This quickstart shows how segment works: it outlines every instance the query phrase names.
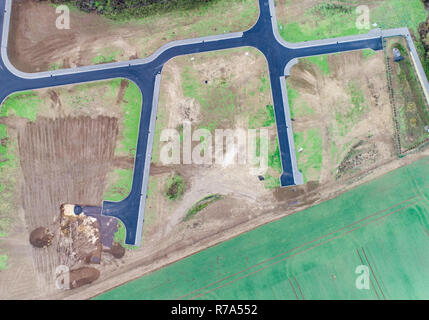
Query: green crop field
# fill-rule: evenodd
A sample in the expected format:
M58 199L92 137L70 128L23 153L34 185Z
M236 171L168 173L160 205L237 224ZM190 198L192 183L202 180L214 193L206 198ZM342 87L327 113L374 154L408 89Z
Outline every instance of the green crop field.
M97 299L311 299L429 299L429 278L427 271L429 260L429 197L429 158L425 158L408 166L403 167L341 195L334 199L256 229L108 292L100 295ZM370 289L356 289L356 280L359 275L354 272L359 265L366 265L370 271Z

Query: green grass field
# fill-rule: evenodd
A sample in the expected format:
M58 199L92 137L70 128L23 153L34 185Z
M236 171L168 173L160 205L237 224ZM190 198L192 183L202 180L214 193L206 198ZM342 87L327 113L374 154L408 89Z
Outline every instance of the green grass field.
M282 38L290 42L298 42L321 39L353 35L367 33L370 29L361 29L356 26L356 21L359 15L355 10L362 3L357 0L344 1L340 0L326 0L324 1L314 1L314 5L307 10L297 18L290 18L279 12L287 12L287 10L277 10L277 17L279 25L279 32ZM384 29L406 27L410 29L417 39L416 44L417 50L421 58L426 74L429 74L429 62L424 59L425 55L424 50L419 38L418 30L419 24L426 20L427 13L421 0L375 0L369 3L370 24L377 23L376 27ZM287 7L293 4L290 0L279 0L275 3L277 7ZM323 67L324 61L316 61ZM326 73L330 70L323 69Z
M380 178L356 188L334 199L256 229L185 259L160 270L101 295L96 299L320 299L429 299L429 278L426 273L429 262L429 200L429 179L429 158L425 158L410 165L396 170ZM354 271L362 263L370 268L370 290L358 290L354 284L358 276Z
M280 35L287 41L296 42L320 39L333 37L348 36L363 33L367 33L370 29L359 29L356 25L356 21L359 16L355 9L361 4L358 0L352 0L347 2L326 0L319 3L315 2L314 6L305 11L298 21L289 21L284 17L278 14L279 27ZM427 14L421 0L381 0L373 2L370 6L370 23L377 23L377 27L385 29L403 27L407 27L416 33L419 24L426 20ZM285 0L281 0L278 5L287 6L292 3ZM337 6L328 7L333 4L337 4Z

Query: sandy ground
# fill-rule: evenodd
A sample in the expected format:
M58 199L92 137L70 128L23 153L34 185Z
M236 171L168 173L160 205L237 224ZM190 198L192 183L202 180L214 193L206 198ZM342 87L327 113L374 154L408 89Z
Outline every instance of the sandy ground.
M369 161L353 168L354 175L359 171L364 171L395 156L393 133L392 113L388 93L384 56L383 52L379 52L368 58L364 58L361 51L328 56L328 62L330 71L329 75L324 74L316 65L307 63L305 59L292 69L291 77L287 81L288 85L299 92L299 97L294 101L295 117L293 124L294 133L305 132L310 129L317 129L322 137L322 163L319 180L316 175L309 174L309 178L316 178L320 184L336 182L336 173L342 160L349 154L354 151L353 146L362 141L362 146L368 147L375 156L374 161ZM349 115L353 107L351 101L352 97L350 86L365 97L364 105L365 109L361 115L350 123L344 134L342 125L336 117L340 114ZM298 113L303 106L309 106L314 110L312 114Z
M57 29L55 23L58 16L55 12L55 8L44 2L37 2L33 0L13 0L11 25L8 48L8 54L11 61L19 70L30 72L43 71L54 67L67 68L94 64L93 59L100 55L111 58L116 61L124 61L148 56L164 44L170 41L229 32L243 31L249 28L256 22L259 11L257 5L254 14L249 17L241 17L242 12L248 11L249 2L256 5L258 0L252 0L242 3L232 4L228 8L212 9L210 16L198 15L193 15L189 17L171 14L143 20L117 23L96 14L86 14L75 9L70 11L70 29ZM193 26L200 23L202 27L196 30Z
M193 165L174 165L165 167L171 169L160 177L157 173L156 183L157 188L149 197L146 209L146 223L144 230L145 250L156 244L177 236L183 228L197 228L200 234L218 233L220 229L225 227L224 223L227 219L233 224L242 219L246 220L256 212L266 209L266 204L275 201L272 191L266 189L253 172L253 166L236 164L225 166L214 164L209 166ZM198 100L185 95L182 89L182 76L185 69L192 68L196 80L205 86L209 86L221 80L230 85L230 89L236 99L234 119L226 123L220 122L220 127L225 129L248 128L248 116L257 108L263 108L268 104L272 104L271 93L269 89L253 96L245 94L244 86L250 91L258 89L260 78L268 75L265 58L254 49L231 50L209 55L195 55L173 59L164 67L158 111L159 119L164 119L156 124L161 128L176 129L186 120L191 122L193 129L198 128L208 117L212 121L217 112L209 112L200 105ZM201 219L193 219L188 223L181 223L190 208L201 199L212 194L220 194L227 197L216 205L205 210ZM180 201L172 202L165 199L165 185L168 179L174 172L180 173L187 183L187 189ZM213 95L212 90L202 87L201 94ZM275 138L275 126L268 129ZM164 164L157 159L154 163L160 167ZM232 216L225 212L236 212ZM209 107L218 108L215 103ZM222 97L212 97L217 100Z

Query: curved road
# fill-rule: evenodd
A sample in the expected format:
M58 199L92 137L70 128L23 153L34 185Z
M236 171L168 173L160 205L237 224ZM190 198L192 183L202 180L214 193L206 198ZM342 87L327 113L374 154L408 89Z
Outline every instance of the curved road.
M274 4L274 0L259 0L260 10L259 19L253 27L244 32L177 41L164 45L148 58L122 62L36 73L25 73L18 70L10 63L7 54L7 45L11 7L11 0L0 0L1 48L0 73L0 102L10 94L19 91L116 78L126 78L136 83L141 90L143 99L131 192L125 199L119 202L104 201L102 214L120 219L126 227L126 244L140 246L144 216L145 203L158 100L161 72L165 63L176 56L248 46L253 47L261 51L267 59L269 69L283 172L280 177L281 186L299 185L303 183L302 174L298 171L286 88L285 76L289 75L290 69L300 57L304 57L369 48L375 50L382 50L382 33L380 29L372 30L369 34L332 39L312 41L292 44L281 39L278 32Z

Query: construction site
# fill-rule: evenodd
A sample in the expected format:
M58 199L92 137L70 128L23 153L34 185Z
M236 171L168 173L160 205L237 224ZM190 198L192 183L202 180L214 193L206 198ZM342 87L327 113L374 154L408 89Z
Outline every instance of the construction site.
M121 201L130 193L133 176L141 108L144 97L135 83L121 78L14 93L1 106L0 120L0 299L83 299L90 298L256 228L327 201L385 174L429 155L429 112L426 98L405 39L401 37L384 38L383 51L361 50L299 59L286 80L298 169L303 175L304 185L281 188L279 178L282 170L269 70L265 56L255 48L247 47L181 56L168 61L163 68L150 168L141 247L124 245L126 230L120 220L101 215L103 201ZM262 173L254 170L255 165L247 163L165 164L160 154L168 142L161 138L163 130L175 130L183 141L185 121L194 128L213 132L220 129L267 130L268 169ZM113 56L102 48L107 39L100 37L97 47L99 60L92 60L97 54L93 51L60 53L56 48L64 50L63 43L47 39L50 53L58 53L61 57L47 55L43 41L34 47L29 45L27 32L38 30L18 27L23 18L46 9L47 5L33 3L14 16L15 29L11 50L24 52L12 61L26 72L108 62L146 56L158 43L137 50L129 46L126 53ZM240 9L242 19L229 27L241 30L250 23L255 12ZM203 138L192 141L192 147L201 146L200 155L208 148ZM103 29L105 21L98 16L96 31ZM81 35L74 35L74 46L82 40ZM85 14L75 13L84 26ZM37 51L42 58L30 64ZM213 33L225 25L205 31ZM122 26L119 33L130 29Z

